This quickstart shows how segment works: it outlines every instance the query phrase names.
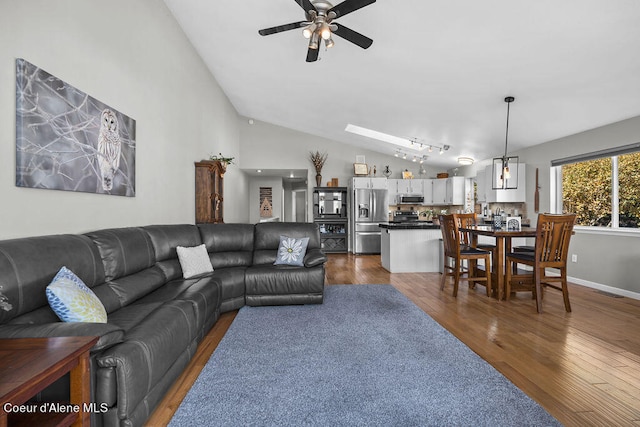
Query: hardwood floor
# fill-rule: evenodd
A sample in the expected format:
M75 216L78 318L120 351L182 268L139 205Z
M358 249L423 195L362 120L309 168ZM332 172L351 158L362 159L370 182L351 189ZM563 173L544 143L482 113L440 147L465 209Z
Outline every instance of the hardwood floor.
M538 314L530 294L518 294L508 302L486 298L482 285L472 290L461 284L457 299L451 296L452 286L449 282L444 291L439 291L439 273L414 273L392 274L382 269L378 256L331 254L327 266L327 284L392 284L438 322L504 375L566 426L640 426L640 301L628 298L614 297L586 287L570 284L571 313L565 313L561 293L551 289L545 293L542 314ZM232 312L224 314L201 344L196 355L149 421L149 425L166 425L236 315Z

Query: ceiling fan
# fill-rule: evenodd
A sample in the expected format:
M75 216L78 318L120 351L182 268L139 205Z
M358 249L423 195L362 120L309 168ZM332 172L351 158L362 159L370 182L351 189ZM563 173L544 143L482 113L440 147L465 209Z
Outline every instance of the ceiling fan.
M264 36L304 27L303 32L304 37L310 39L306 62L313 62L318 59L319 47L322 38L327 48L333 47L334 43L331 36L334 34L347 40L365 49L371 46L374 40L333 21L339 18L371 4L377 0L346 0L335 6L324 0L293 0L304 9L306 20L259 30L259 34Z

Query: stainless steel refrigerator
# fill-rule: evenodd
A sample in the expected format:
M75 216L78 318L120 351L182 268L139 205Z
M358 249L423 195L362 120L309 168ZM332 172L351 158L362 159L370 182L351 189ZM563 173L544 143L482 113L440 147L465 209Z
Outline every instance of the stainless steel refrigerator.
M381 223L388 223L388 189L377 189L353 188L353 194L352 215L354 226L352 229L354 233L353 246L353 254L379 254L381 247L381 230L378 225Z

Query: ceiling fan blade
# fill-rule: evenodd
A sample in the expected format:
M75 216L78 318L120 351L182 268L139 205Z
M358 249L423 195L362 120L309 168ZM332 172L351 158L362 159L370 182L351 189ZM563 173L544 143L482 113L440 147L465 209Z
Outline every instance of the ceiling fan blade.
M376 0L346 0L341 3L328 10L327 14L333 11L336 15L336 19L340 17L369 5L376 2Z
M308 51L306 59L306 62L313 62L317 61L319 53L319 49L313 49L309 48Z
M314 5L309 1L311 0L295 0L295 2L301 6L307 14L310 11L314 11L318 12Z
M273 34L294 29L301 28L309 24L309 22L305 21L300 21L296 22L264 29L258 31L260 35L264 36Z
M334 34L361 47L361 48L365 49L369 48L372 44L373 40L357 32L337 23L333 23L338 27L333 33Z

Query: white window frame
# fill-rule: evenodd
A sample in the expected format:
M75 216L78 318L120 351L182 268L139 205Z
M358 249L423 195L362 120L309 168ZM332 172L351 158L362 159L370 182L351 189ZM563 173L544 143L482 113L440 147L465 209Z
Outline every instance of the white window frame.
M636 143L616 148L604 150L552 161L550 169L550 210L554 213L562 213L563 202L562 193L562 166L566 164L582 162L607 157L612 159L612 177L611 210L612 222L611 227L585 226L575 226L574 231L587 234L626 235L635 235L640 236L640 228L633 228L619 227L619 193L618 170L618 155L640 151L640 143Z

